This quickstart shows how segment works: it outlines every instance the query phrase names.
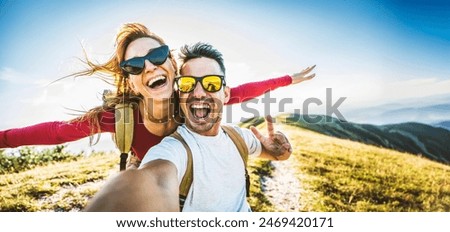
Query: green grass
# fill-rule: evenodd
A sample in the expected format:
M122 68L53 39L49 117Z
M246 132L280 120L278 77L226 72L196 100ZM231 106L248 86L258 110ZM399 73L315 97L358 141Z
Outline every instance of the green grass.
M327 212L344 211L375 211L380 212L419 211L423 212L438 211L450 211L450 166L413 155L341 139L333 138L295 127L284 125L282 129L290 138L292 144L295 144L296 148L289 162L295 161L298 177L302 176L302 186L306 190L300 200L303 207L302 211L323 211Z
M0 176L0 211L65 211L78 210L83 208L89 198L98 190L99 186L89 187L93 183L100 181L108 177L114 170L118 169L118 156L113 154L97 153L88 157L80 158L76 161L55 163L25 171L19 173L5 174ZM88 184L88 188L83 186Z
M300 211L317 212L366 212L370 211L383 212L415 211L432 212L450 211L450 166L414 155L328 136L297 127L277 123L276 128L289 136L294 151L290 159L283 162L291 162L303 190L299 199ZM54 163L19 172L0 175L0 211L77 211L83 208L87 202L101 186L102 181L118 171L118 155L101 153L88 157L82 157L77 160ZM262 177L270 177L275 170L269 161L250 159L249 170L251 177L251 195L249 201L253 211L272 212L277 209L263 191ZM247 121L247 126L254 123Z
M253 212L275 212L275 207L264 194L262 186L262 177L270 177L273 170L273 168L270 164L270 161L250 159L248 166L248 170L250 177L251 184L250 191L250 196L248 200Z

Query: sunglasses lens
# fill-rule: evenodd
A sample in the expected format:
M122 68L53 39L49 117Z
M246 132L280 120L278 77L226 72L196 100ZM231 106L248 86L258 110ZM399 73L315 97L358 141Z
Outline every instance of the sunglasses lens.
M164 45L150 52L147 57L148 60L155 65L160 65L164 63L167 60L169 52L168 46Z
M180 77L177 82L178 84L179 91L184 93L188 93L192 91L195 87L196 81L194 78L190 77Z
M144 68L144 60L141 58L134 58L127 61L122 65L122 69L126 72L130 74L137 75L141 73Z
M201 82L204 89L209 92L216 92L220 90L222 86L222 81L221 77L212 75L213 76L207 76L203 77L202 82Z

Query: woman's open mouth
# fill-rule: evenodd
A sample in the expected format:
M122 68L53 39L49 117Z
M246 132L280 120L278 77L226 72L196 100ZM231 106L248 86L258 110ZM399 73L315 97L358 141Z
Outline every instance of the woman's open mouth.
M167 83L167 77L161 75L151 79L146 85L152 89L157 89L163 86Z

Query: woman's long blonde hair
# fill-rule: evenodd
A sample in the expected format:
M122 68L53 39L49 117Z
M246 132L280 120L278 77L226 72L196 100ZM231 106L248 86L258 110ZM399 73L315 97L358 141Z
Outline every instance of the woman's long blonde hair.
M81 76L90 76L96 73L102 79L113 84L116 88L115 92L111 92L103 98L104 101L102 106L96 107L90 110L82 116L71 121L74 122L88 119L91 126L90 144L94 144L98 142L99 136L95 142L93 142L93 135L100 132L100 122L99 113L114 109L115 105L122 102L131 103L136 106L141 99L141 96L136 94L131 91L129 84L127 80L127 75L120 69L120 64L124 59L125 53L127 48L130 43L137 39L146 37L151 38L157 41L162 45L166 45L163 39L150 31L147 27L139 23L127 23L122 26L117 34L115 45L116 48L114 53L108 61L102 64L96 64L89 60L86 54L84 63L88 66L87 70L81 71L72 75L76 77ZM173 55L170 55L170 59L176 70L176 62Z

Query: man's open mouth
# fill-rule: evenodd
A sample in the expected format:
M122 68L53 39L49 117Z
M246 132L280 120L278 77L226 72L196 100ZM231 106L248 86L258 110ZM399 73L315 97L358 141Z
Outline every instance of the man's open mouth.
M151 88L152 89L156 89L163 86L167 83L167 77L161 75L151 79L147 84L147 86Z
M195 119L206 119L210 113L211 112L211 108L209 104L203 103L193 103L189 108L191 112Z

